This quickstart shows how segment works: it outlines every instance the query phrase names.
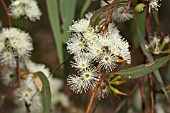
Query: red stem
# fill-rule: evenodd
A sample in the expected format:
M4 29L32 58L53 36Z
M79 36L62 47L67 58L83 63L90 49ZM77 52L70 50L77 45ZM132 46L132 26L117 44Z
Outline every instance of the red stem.
M21 74L19 62L19 58L16 58L16 67L18 78L18 87L21 88Z
M108 16L105 21L105 27L103 35L104 34L105 34L108 28L109 23L111 19L113 12L113 10L109 12L108 15Z
M31 105L26 103L25 101L25 103L26 113L31 113L30 105L31 107Z
M4 0L0 0L3 7L7 15L8 19L8 23L10 28L12 27L12 24L10 15L8 11L8 7L7 9L5 2L4 4Z
M142 96L142 102L144 113L147 113L146 104L146 99L145 95L144 86L143 81L144 83L144 78L140 78L139 84L140 88L141 98Z
M152 74L151 72L149 75L150 91L151 103L151 109L152 107L151 112L152 113L154 113L154 100L153 87Z
M124 14L128 13L128 11L129 11L132 0L128 0L128 5L124 13L126 13Z
M136 24L137 29L139 26L137 20L135 9L133 9L134 19L135 22Z
M99 80L93 92L90 100L87 108L86 113L90 113L91 108L94 100L95 94L96 96L97 91L101 84L101 75L102 77L101 72L100 61L98 67L97 65L98 69L98 76Z

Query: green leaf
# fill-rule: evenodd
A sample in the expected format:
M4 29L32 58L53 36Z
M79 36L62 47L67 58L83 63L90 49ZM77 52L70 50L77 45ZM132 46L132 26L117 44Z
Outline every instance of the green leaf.
M60 0L59 4L60 2L60 13L61 11L60 15L61 13L62 22L63 26L62 24L63 36L62 35L63 39L64 40L62 40L64 44L67 40L68 42L69 35L70 37L70 32L67 31L69 31L69 27L72 23L72 21L74 18L76 6L77 0Z
M114 10L116 8L123 6L127 6L128 2L126 1L122 1L120 2L114 2L105 6L102 7L95 12L91 18L90 23L90 25L93 25L91 26L95 25L98 18L101 17L105 16L108 12Z
M140 29L137 27L138 41L139 39L140 45L144 54L148 60L149 62L153 62L154 60L154 59L151 54L151 52L150 54L147 50L146 52L145 45L147 45L147 44L146 40L145 40L143 35ZM157 70L155 70L154 73L156 78L158 82L161 87L161 88L163 91L167 99L169 100L169 97L165 87L162 79L159 71Z
M92 1L93 0L86 0L81 11L80 17L83 18L83 16L89 7Z
M59 17L58 4L57 0L46 0L48 13L50 21L51 26L52 28L53 34L55 38L55 42L56 46L59 59L59 63L62 63L63 62L63 58L62 43L62 38L60 24Z
M153 62L147 64L143 64L135 67L133 67L129 69L121 70L117 72L113 73L119 75L120 75L127 78L134 79L141 77L158 69L161 67L170 60L170 55L168 56L167 56L163 58L161 58Z
M170 73L170 61L167 68L166 76L167 78L167 83L170 84L170 75L169 77Z
M43 109L43 113L50 113L51 103L51 94L49 82L47 77L41 72L37 72L35 75L36 78L38 76L40 79L42 83L42 90L40 91L41 93L42 99Z

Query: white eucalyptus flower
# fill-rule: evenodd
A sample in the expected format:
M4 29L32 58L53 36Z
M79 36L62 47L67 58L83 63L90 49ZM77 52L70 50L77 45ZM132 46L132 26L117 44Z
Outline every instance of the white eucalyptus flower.
M121 6L123 7L115 8L112 14L112 20L116 22L121 23L129 20L133 18L133 13L131 12L133 12L130 8L128 12L126 12L126 8L128 7L124 6ZM102 0L101 0L101 6L104 6L108 4L104 1ZM111 3L115 0L110 0L107 2ZM121 1L123 0L119 0Z
M20 60L29 58L31 51L33 50L32 39L29 34L16 28L3 28L0 34L0 54L1 52L0 56L1 62L5 64L9 64L11 66L15 66L15 59L17 56Z
M52 76L52 74L50 72L49 68L48 68L43 64L37 64L33 62L30 60L26 60L25 64L26 62L26 66L29 71L30 72L34 73L38 72L42 72L47 78Z
M98 81L98 76L97 69L89 69L91 68L88 69L84 71L81 71L83 72L79 75L82 77L83 77L84 87L88 89L94 88L96 85Z
M41 13L41 12L36 1L34 0L12 0L12 2L9 8L11 16L15 18L18 18L22 16L26 16L25 17L30 19L31 21L35 21L40 19Z
M34 79L30 80L24 79L26 80L22 80L21 85L22 87L17 89L16 94L16 95L19 99L20 100L27 103L27 104L31 104L32 102L32 100L35 95L38 91L33 81L33 80Z
M158 12L158 7L160 7L160 4L158 2L162 0L149 0L150 3L149 4L152 8L153 9L157 10Z
M101 68L106 70L106 72L108 72L113 71L115 67L117 67L115 58L114 57L111 53L106 53L102 55L101 58Z
M14 84L17 82L16 78L17 80L17 75L15 70L13 68L9 68L5 67L7 68L2 69L1 74L1 80L3 84L7 86L13 87L17 84Z
M74 92L78 94L78 93L82 93L83 91L86 92L88 92L86 91L89 89L84 86L84 82L83 77L82 77L75 75L69 75L67 79L67 83L70 87L70 89Z
M122 6L123 7L120 7L114 10L112 15L112 19L115 21L120 23L123 22L127 21L133 18L133 14L131 10L127 11L129 12L124 12L126 11L126 7Z
M72 22L75 23L73 25L69 27L69 31L72 32L83 32L87 31L87 28L88 30L90 20L88 19L82 19L80 20Z
M72 36L67 43L67 49L69 53L76 55L80 55L85 54L88 50L87 43L85 39L83 38L81 34L77 33L78 34L73 34Z
M74 67L80 70L85 70L86 69L91 65L90 60L88 57L84 56L80 55L82 56L78 56L78 54L75 58L74 56L75 62L71 62L72 67Z

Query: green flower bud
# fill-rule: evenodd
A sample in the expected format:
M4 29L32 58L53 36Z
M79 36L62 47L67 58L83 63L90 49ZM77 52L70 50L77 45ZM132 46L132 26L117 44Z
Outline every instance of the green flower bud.
M142 3L140 3L135 6L135 11L138 13L140 13L144 11L145 7L146 6Z
M111 86L110 89L110 93L118 95L128 95L124 93L115 88Z

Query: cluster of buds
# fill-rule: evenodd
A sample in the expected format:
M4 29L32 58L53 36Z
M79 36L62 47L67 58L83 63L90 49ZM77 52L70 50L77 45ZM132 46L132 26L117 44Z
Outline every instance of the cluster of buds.
M164 38L161 37L156 35L155 33L153 37L151 35L150 39L150 43L147 45L145 45L146 50L147 50L152 53L158 55L162 53L167 54L169 54L170 52L169 48L166 46L168 45L170 41L170 37L169 36L165 36Z

